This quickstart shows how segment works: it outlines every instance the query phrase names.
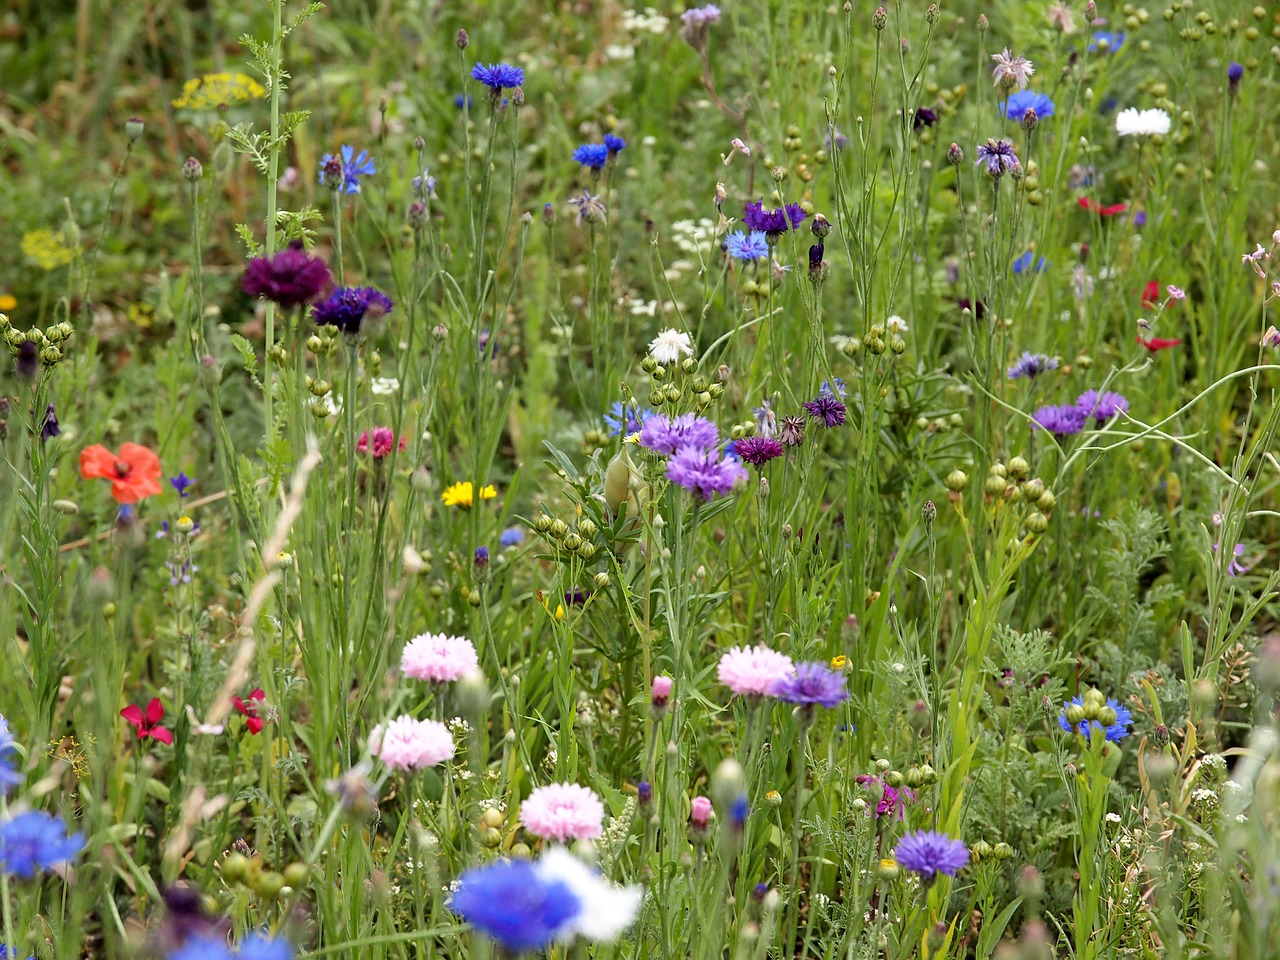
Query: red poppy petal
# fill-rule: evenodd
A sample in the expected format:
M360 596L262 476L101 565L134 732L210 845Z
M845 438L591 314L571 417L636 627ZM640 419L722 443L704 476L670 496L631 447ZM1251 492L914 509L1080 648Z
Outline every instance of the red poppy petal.
M260 688L256 688L250 692L250 698L254 700L261 701L265 701L265 692Z
M250 733L254 735L260 733L264 726L264 722L260 719L256 717L251 717L246 720L246 725Z
M87 479L96 478L106 478L115 476L116 457L111 451L101 445L95 444L83 449L80 453L79 461L82 477Z
M1098 212L1103 216L1113 216L1125 212L1128 208L1128 203L1119 203L1099 208Z
M155 727L150 730L150 736L156 740L167 745L172 745L173 741L173 734L168 730L162 727Z
M239 713L246 716L250 715L249 711L244 700L237 696L238 697L232 697L231 700L234 709Z
M1081 197L1078 201L1078 205L1088 211L1095 212L1099 209L1099 204L1090 198L1086 197Z

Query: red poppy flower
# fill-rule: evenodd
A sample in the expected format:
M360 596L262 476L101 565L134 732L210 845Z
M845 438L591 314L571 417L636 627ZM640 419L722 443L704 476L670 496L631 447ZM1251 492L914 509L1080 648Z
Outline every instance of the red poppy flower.
M1160 284L1155 280L1151 280L1143 289L1141 300L1141 305L1145 308L1150 309L1154 309L1158 306L1161 299Z
M1098 214L1105 217L1118 215L1128 210L1128 203L1121 203L1104 206L1091 198L1085 197L1081 197L1078 201L1078 205L1087 211Z
M232 698L232 703L236 711L246 717L246 726L251 734L258 734L263 728L264 722L259 716L259 706L264 702L265 696L264 691L256 687L251 693L248 701L244 700L237 696Z
M1137 342L1144 346L1150 351L1154 353L1160 350L1176 347L1182 343L1181 338L1153 338L1145 339L1138 337Z
M145 714L141 707L134 705L127 706L119 714L134 726L139 740L149 737L168 745L173 744L173 733L158 725L166 714L159 698L153 698L147 706Z
M154 452L144 446L127 441L121 448L118 456L103 446L95 444L82 450L80 454L80 466L82 477L86 479L97 478L110 480L112 484L112 497L121 504L132 504L161 492L159 480L162 472L160 460Z

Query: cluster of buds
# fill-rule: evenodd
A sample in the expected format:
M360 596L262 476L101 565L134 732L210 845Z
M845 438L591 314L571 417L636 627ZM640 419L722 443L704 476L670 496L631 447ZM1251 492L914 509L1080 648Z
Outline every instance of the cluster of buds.
M670 415L674 416L687 397L693 397L694 411L700 413L723 395L724 385L717 381L708 381L706 377L698 373L698 363L694 357L686 357L677 364L668 367L661 364L652 356L646 356L642 362L642 368L651 377L653 384L648 396L649 403L656 410L666 406L670 408Z
M926 763L919 766L914 765L909 768L903 778L906 785L914 789L936 783L938 779L938 775L932 766Z
M1038 476L1029 478L1030 466L1022 456L1015 456L1006 464L998 462L994 463L984 484L984 491L990 502L998 498L1006 502L1024 501L1034 508L1026 519L1027 530L1035 534L1044 533L1048 528L1048 516L1056 504L1055 496Z
M316 328L307 338L305 342L307 350L317 357L331 355L335 353L342 345L341 334L335 327L321 326Z
M249 850L244 841L238 841L235 848L226 854L219 865L222 877L229 886L242 886L266 901L274 901L291 895L293 891L307 883L310 871L306 865L300 862L291 863L282 873L266 868L260 854Z
M907 346L905 341L896 330L886 328L885 324L875 323L868 329L863 339L852 338L846 342L842 350L850 358L862 349L874 356L883 355L887 350L896 356L905 353Z
M7 315L0 313L0 336L15 358L19 376L28 379L34 377L38 365L48 369L54 367L64 359L62 344L74 335L74 327L65 321L47 326L44 330L34 327L24 332L12 325Z
M932 434L946 433L953 428L961 428L964 424L964 417L959 413L953 413L944 418L930 418L923 416L918 417L915 422L916 429Z
M1012 858L1014 852L1012 846L1005 842L999 842L993 845L984 840L980 839L969 848L972 862L976 864L986 860L1004 861Z
M1078 728L1080 724L1087 721L1091 723L1096 722L1104 727L1109 727L1117 722L1117 714L1114 708L1107 705L1105 698L1101 692L1095 688L1091 688L1082 695L1082 704L1071 704L1066 707L1065 718L1074 728Z
M543 512L533 519L533 528L553 546L560 561L571 561L576 558L585 561L591 561L597 554L599 549L593 541L599 531L597 524L588 517L580 517L573 529L564 521Z

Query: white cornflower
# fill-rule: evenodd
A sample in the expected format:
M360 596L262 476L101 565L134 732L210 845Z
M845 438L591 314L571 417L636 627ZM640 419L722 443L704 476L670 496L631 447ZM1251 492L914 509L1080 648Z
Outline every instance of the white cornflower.
M1171 127L1171 118L1163 109L1155 108L1140 111L1134 108L1127 108L1119 113L1116 118L1116 129L1119 136L1147 136L1167 134Z
M553 846L547 850L535 864L536 871L543 880L562 882L581 904L581 910L559 933L559 939L570 940L579 935L590 941L601 942L613 942L633 923L644 895L640 886L620 887L613 885L598 872L577 859L563 847Z
M657 337L649 344L649 354L662 365L670 365L679 361L681 355L691 356L693 352L689 334L673 329L668 329L659 333Z

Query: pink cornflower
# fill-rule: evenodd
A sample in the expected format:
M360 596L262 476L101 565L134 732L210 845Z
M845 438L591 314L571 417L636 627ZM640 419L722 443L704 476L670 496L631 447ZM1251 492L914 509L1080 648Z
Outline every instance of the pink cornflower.
M739 695L768 695L776 682L792 674L795 668L790 657L761 645L754 647L734 647L727 651L720 660L717 670L718 681L730 688L733 693Z
M375 459L381 459L391 453L393 448L397 447L395 434L390 427L377 427L372 432L368 431L362 433L357 443L357 451L361 453L371 453ZM400 436L397 449L403 452L406 448L406 437Z
M437 682L452 682L478 667L478 655L471 641L463 637L440 634L424 634L410 640L402 652L401 670L406 677Z
M712 810L711 800L703 796L699 796L692 799L690 823L696 828L705 829L708 824Z
M673 689L673 679L665 675L661 675L654 678L652 686L652 696L651 701L653 706L658 707L662 707L666 705L671 693Z
M993 71L994 84L1011 89L1015 87L1020 90L1024 89L1028 86L1029 80L1035 71L1031 62L1024 57L1012 55L1009 49L1005 48L1000 53L991 55L991 59L995 64Z
M409 771L440 764L452 758L456 752L452 735L444 724L433 720L418 720L406 714L391 721L384 727L375 728L370 738L375 752L390 768Z
M581 839L594 839L601 835L604 810L601 800L591 789L577 784L551 784L533 790L520 806L520 820L528 831L538 837L563 842Z

